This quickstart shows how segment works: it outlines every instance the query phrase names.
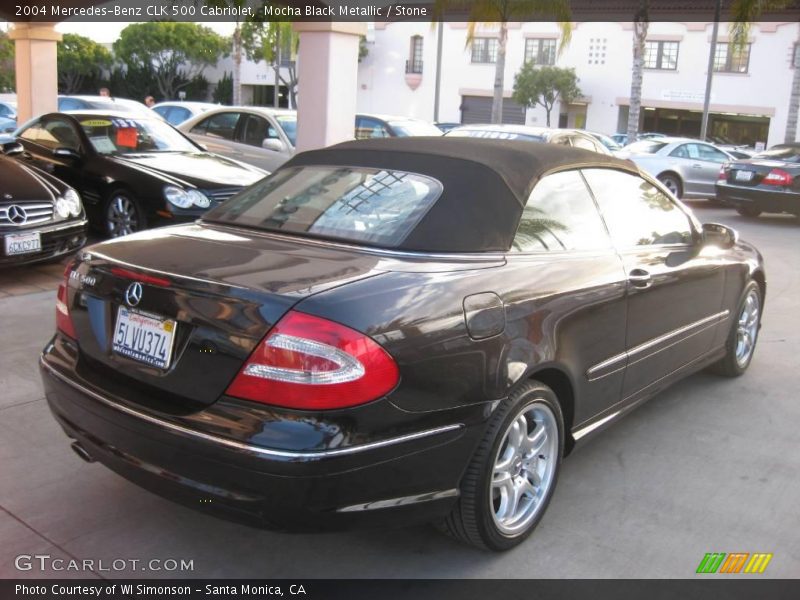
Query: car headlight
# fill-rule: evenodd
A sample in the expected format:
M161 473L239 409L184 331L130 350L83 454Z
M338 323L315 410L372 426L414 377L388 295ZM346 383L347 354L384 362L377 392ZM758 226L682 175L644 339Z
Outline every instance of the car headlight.
M208 208L210 205L210 201L208 197L204 194L197 190L193 189L186 192L191 199L194 205L200 208Z
M164 189L164 195L167 201L180 208L190 208L193 203L186 191L180 188L173 186L166 186Z
M81 202L78 193L72 189L68 189L64 194L56 199L55 206L55 210L59 217L66 218L71 215L74 216L78 216L81 212Z

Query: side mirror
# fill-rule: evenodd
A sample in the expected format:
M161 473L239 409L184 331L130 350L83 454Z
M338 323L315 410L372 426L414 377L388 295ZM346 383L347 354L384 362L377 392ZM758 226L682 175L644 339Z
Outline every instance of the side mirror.
M79 160L81 157L79 153L74 150L70 148L61 147L53 149L53 156L57 158L65 159L70 160Z
M262 148L273 151L280 152L284 151L285 147L282 141L278 139L272 138L265 138L262 143Z
M2 144L2 153L5 155L10 156L22 154L25 150L23 145L16 141L10 141Z
M704 244L713 245L726 249L733 247L738 241L738 232L735 230L725 225L717 223L705 223L702 227Z

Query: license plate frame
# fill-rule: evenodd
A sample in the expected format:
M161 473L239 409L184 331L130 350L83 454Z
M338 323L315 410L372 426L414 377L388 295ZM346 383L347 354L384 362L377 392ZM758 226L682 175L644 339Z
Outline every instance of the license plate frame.
M37 231L28 231L30 232L9 233L4 236L4 250L6 256L17 256L29 254L34 254L42 251L41 232ZM12 249L12 244L26 241L34 242L31 247L26 247L20 250Z
M124 306L119 306L112 337L112 353L130 359L142 364L162 370L168 370L171 364L174 347L177 324L175 320L148 312L141 311ZM124 323L124 330L120 329Z
M748 182L753 180L754 176L754 172L747 170L737 170L734 178L735 181Z

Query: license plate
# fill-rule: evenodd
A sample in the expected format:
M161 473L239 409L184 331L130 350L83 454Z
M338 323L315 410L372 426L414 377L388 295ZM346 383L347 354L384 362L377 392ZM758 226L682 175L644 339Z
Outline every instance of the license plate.
M115 328L112 348L115 353L158 368L167 369L170 364L176 321L155 315L132 310L124 306L120 306L117 317Z
M27 233L9 234L5 236L5 254L9 256L25 254L38 252L42 250L40 232L25 232Z
M737 170L735 176L735 180L740 181L749 181L753 179L754 174L752 171L742 170Z

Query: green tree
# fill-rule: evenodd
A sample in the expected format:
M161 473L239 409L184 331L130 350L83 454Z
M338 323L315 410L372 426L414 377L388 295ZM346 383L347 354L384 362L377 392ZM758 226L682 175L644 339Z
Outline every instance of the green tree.
M794 4L794 0L735 0L731 6L730 12L732 16L730 30L734 51L743 51L748 41L749 32L751 23L759 20L765 12L782 10ZM797 140L798 110L800 106L800 62L793 56L793 72L789 98L787 119L784 136L784 143L793 143ZM800 44L800 33L799 31L796 44Z
M557 102L569 103L581 95L578 85L578 79L573 69L545 66L536 67L532 62L526 62L515 77L513 99L520 104L526 107L532 107L538 104L545 108L547 116L547 127L551 124L551 111Z
M111 53L103 46L86 37L71 33L66 33L57 45L57 61L58 79L60 90L66 94L73 94L81 90L85 79L96 77L104 70L109 68L112 62Z
M562 35L558 53L570 42L572 30L570 4L569 0L476 0L469 4L467 47L472 45L478 23L487 23L500 26L495 67L491 123L502 123L502 111L505 74L506 53L509 21L542 20L558 20ZM434 7L434 20L439 20L448 9L464 9L464 0L436 0Z
M14 42L9 39L6 31L0 30L0 92L7 92L15 90L15 70L14 61L15 51Z
M283 84L289 91L292 106L296 106L298 81L295 59L299 43L299 36L293 29L291 22L266 21L259 19L245 21L242 27L242 44L248 59L256 61L263 60L274 69L276 85ZM281 68L286 69L287 77L283 75ZM277 94L274 95L277 107Z
M221 56L227 55L228 41L207 27L187 22L146 22L130 24L123 29L118 40L114 44L114 52L117 59L129 67L150 67L160 94L164 99L170 100L177 96L177 92L187 86L209 66L216 63Z
M231 41L231 53L233 58L234 66L232 76L232 95L231 102L235 105L241 105L241 65L243 57L242 30L242 23L237 15L235 18L235 26ZM252 2L248 0L201 0L208 6L216 8L233 8L240 9L246 6L252 6ZM253 7L257 12L261 10L261 7Z
M222 78L217 83L216 87L212 95L214 102L222 104L231 104L233 95L233 80L231 74L227 72L224 72Z

